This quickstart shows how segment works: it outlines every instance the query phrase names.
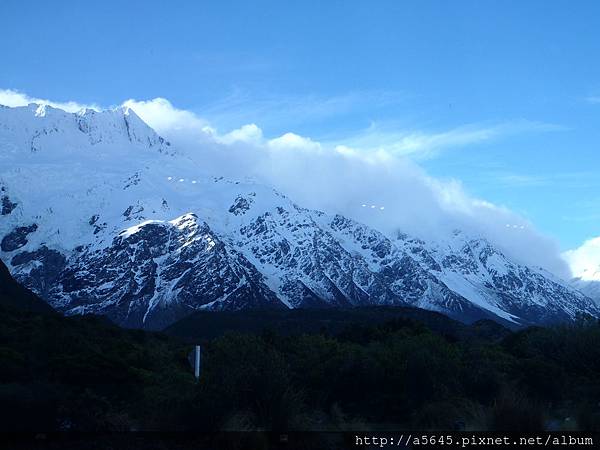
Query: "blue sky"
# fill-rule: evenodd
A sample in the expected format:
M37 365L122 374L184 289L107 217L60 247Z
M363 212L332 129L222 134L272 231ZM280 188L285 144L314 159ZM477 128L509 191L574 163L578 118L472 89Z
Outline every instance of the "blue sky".
M14 89L35 97L102 105L117 105L130 98L142 100L164 97L178 108L191 111L225 132L255 122L267 137L275 137L290 131L317 140L373 148L389 146L413 159L430 174L441 179L459 179L470 194L507 207L532 221L542 232L557 238L564 251L600 234L600 35L598 2L536 1L306 1L298 2L265 1L125 2L35 2L3 0L0 6L0 89ZM411 150L407 137L432 143Z

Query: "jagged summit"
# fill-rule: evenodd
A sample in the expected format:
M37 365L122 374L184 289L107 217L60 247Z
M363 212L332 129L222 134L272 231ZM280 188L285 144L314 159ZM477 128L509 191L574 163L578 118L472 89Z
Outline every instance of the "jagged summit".
M196 164L176 152L129 108L104 111L87 110L72 114L52 107L0 108L0 255L16 278L67 315L88 312L104 314L126 326L160 328L198 309L296 308L377 305L408 305L439 311L465 321L488 318L511 323L540 323L572 319L579 313L600 314L597 306L585 295L540 270L517 263L490 242L461 231L446 241L428 242L400 233L392 237L344 216L306 209L272 188L255 182L209 177Z
M45 104L32 103L27 106L13 108L5 107L0 110L0 121L5 148L22 156L22 152L36 153L41 152L52 152L53 156L64 155L76 150L82 151L89 147L93 147L102 144L105 151L127 148L132 142L135 147L153 150L162 153L173 153L170 143L163 139L151 128L130 108L124 107L100 111L85 109L73 114ZM8 153L4 152L2 156L6 157Z

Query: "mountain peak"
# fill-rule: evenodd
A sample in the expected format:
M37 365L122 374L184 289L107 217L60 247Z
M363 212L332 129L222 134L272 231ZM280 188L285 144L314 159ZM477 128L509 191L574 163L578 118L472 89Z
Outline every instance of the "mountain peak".
M21 107L7 107L0 109L0 117L6 142L14 145L14 149L20 153L27 149L31 153L39 153L70 154L81 151L90 145L103 147L104 151L115 151L110 148L125 148L131 143L138 147L150 148L161 153L173 154L170 143L163 139L130 108L124 106L105 110L83 109L75 113L71 113L47 104L39 103L32 103ZM9 151L5 156L12 156Z

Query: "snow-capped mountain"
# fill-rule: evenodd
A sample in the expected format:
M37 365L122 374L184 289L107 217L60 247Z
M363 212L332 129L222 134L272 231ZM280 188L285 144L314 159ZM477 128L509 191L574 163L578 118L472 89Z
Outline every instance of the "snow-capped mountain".
M579 313L600 314L593 300L546 272L514 262L486 239L458 232L451 238L433 244L400 233L390 237L348 218L305 209L272 188L250 181L234 181L202 175L202 168L161 138L131 110L85 111L75 114L45 106L31 105L18 108L0 107L0 255L15 277L58 309L68 314L92 312L106 315L121 324L134 327L161 328L197 309L289 308L376 305L409 305L439 311L466 321L487 317L515 323L539 323L573 318Z

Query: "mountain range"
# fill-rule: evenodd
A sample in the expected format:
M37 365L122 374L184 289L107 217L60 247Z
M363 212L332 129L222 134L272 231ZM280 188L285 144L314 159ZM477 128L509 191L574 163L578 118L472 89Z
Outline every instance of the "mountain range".
M572 320L580 314L600 315L600 306L576 286L560 279L538 267L527 266L514 259L488 239L458 231L433 243L403 233L385 234L348 217L304 208L279 191L251 180L231 180L207 175L193 158L157 134L129 108L71 113L45 105L31 104L25 107L0 107L0 256L16 279L64 314L101 313L122 326L161 329L199 310L225 310L383 306L411 306L440 312L468 323L486 317L514 326Z

